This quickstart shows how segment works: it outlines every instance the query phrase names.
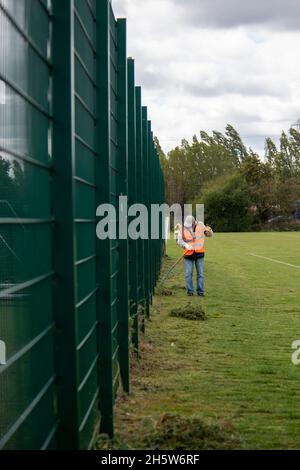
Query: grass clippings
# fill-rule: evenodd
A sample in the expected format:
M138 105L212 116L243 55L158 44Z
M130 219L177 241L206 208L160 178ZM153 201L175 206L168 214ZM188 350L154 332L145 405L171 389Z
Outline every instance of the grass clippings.
M196 450L229 449L236 449L240 443L240 438L233 433L232 427L224 424L216 423L209 423L203 420L203 418L195 416L189 417L178 414L168 413L164 413L157 423L149 440L148 436L148 446L159 450Z
M188 303L187 305L176 308L171 310L170 312L170 316L178 318L182 318L190 320L199 321L203 321L207 320L207 316L205 312L200 304L196 305L191 303Z
M162 286L159 286L156 288L155 295L160 296L170 296L174 295L174 291L166 287Z

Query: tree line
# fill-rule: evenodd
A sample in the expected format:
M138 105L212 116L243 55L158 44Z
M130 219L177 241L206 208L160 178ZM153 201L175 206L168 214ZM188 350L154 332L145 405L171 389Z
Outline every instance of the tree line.
M278 228L296 228L300 226L300 132L292 128L288 133L282 132L278 147L271 138L266 138L264 158L260 156L250 148L246 147L239 134L234 127L228 124L225 133L213 131L211 135L201 130L199 137L195 136L190 144L187 140L182 140L181 144L165 155L157 139L156 143L165 177L165 186L166 200L168 204L179 203L183 205L189 203L203 203L205 207L206 222L213 226L216 231L245 231L253 229Z

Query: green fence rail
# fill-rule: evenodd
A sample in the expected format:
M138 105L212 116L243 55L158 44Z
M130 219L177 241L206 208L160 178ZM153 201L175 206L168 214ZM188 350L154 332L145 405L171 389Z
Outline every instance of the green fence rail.
M128 205L143 203L148 206L164 203L164 182L147 110L142 104L141 89L135 85L134 61L126 56L126 20L115 20L110 0L0 0L0 343L5 346L6 360L0 362L0 449L86 449L92 446L99 430L114 435L114 404L119 388L130 391L130 356L139 356L139 336L144 330L161 264L164 245L162 238L133 240L125 238L100 240L96 235L97 206L111 203L119 213L120 196L128 196ZM117 228L125 226L132 221L121 211L122 220L117 217Z

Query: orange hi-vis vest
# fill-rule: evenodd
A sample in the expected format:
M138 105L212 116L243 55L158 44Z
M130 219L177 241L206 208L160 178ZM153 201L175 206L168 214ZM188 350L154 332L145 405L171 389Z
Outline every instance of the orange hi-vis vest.
M194 232L184 227L182 229L182 238L185 242L193 247L193 250L184 249L184 256L190 256L194 254L194 252L199 253L205 253L204 243L205 241L205 235L204 233L205 227L198 224L197 224Z

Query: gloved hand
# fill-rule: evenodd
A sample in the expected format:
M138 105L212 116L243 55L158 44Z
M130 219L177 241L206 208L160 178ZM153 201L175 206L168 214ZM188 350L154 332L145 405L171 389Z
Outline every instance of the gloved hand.
M175 227L174 232L176 238L178 238L178 237L180 233L180 226L178 223Z
M185 242L184 248L190 251L194 251L194 250L193 246L186 243Z
M210 226L205 226L205 230L204 232L205 236L210 237L212 237L212 230Z

